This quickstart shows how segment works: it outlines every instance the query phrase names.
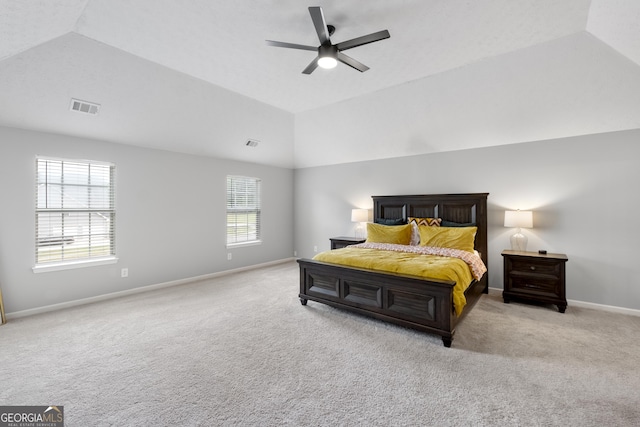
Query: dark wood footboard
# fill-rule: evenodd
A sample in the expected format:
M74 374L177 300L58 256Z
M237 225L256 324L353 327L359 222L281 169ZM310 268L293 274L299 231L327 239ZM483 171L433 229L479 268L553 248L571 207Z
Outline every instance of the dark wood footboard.
M306 305L308 300L314 301L362 314L402 326L440 335L446 347L450 347L457 323L462 316L457 316L453 309L453 288L456 282L436 280L426 280L418 277L377 272L370 270L353 268L304 259L300 259L300 290L299 297L302 304ZM467 291L467 305L463 313L469 310L485 290L486 284L484 280L472 284Z

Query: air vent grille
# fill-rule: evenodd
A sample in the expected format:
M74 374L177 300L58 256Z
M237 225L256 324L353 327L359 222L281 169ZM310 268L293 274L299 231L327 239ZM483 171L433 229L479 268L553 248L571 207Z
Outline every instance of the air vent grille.
M78 100L76 99L72 99L70 109L77 112L93 115L97 115L100 108L101 105L85 101Z
M259 141L250 139L248 140L247 140L245 145L249 147L257 147L259 143Z

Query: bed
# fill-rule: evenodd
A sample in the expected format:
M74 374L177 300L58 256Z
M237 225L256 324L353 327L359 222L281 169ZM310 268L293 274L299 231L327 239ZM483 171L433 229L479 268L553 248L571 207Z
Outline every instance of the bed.
M482 294L488 292L488 271L478 279L473 279L464 292L466 304L459 314L454 307L454 293L455 281L421 277L396 273L384 272L367 268L351 267L310 259L299 259L300 275L300 302L305 306L309 300L369 316L385 321L441 336L445 347L450 347L458 324L474 306ZM477 229L473 247L484 263L488 267L487 214L486 204L488 193L472 193L468 194L452 194L397 196L373 196L373 217L375 222L383 223L387 220L407 219L411 217L424 218L441 218L444 224L473 224Z

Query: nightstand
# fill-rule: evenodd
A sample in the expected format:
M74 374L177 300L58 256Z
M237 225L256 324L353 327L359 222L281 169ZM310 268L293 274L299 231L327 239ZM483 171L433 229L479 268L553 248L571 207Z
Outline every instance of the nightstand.
M536 252L505 250L502 253L504 264L504 282L503 299L506 304L513 298L557 305L559 312L564 313L567 306L565 280L565 266L568 259L565 254L540 254Z
M351 245L362 243L366 241L366 238L354 237L342 236L340 237L336 237L330 238L331 244L331 250L342 248Z

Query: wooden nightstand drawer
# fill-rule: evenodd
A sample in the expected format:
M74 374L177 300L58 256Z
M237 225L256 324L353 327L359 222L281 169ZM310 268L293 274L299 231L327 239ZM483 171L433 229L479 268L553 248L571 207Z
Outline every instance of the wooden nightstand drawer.
M549 294L554 296L559 294L559 286L560 284L558 279L540 277L538 276L531 276L512 274L510 280L510 288L515 291L520 290L527 292L536 292Z
M539 275L550 275L556 277L560 276L561 263L556 260L541 260L521 259L515 258L511 260L511 272L514 273L516 272Z
M505 303L509 303L511 299L521 299L545 303L556 304L560 312L564 312L567 306L565 286L565 265L568 260L565 254L541 254L534 252L526 252L506 250L501 253L504 259L504 283L503 298Z
M342 236L340 237L336 237L330 238L331 246L331 250L343 248L350 245L362 243L366 241L366 238L354 237Z

